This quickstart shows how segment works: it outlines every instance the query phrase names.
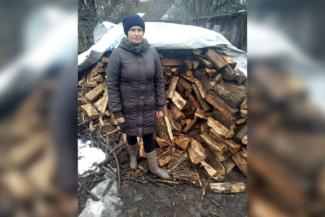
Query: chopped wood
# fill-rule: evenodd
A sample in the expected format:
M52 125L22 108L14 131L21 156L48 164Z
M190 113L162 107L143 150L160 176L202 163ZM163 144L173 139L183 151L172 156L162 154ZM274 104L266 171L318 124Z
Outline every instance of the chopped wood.
M215 181L219 181L223 179L224 179L225 174L226 174L224 169L222 165L216 169L214 168L205 161L204 160L200 162L203 167L212 179L217 180Z
M182 128L179 122L176 121L172 113L169 109L167 109L167 113L166 113L170 122L172 129L173 129L177 132L181 132L182 130Z
M234 117L233 117L236 112L236 110L231 108L228 106L218 97L209 93L208 93L205 98L205 100L209 103L216 109L220 112L228 119L234 119Z
M218 121L213 118L214 117L209 117L207 122L208 126L212 128L218 135L225 136L228 132L230 130Z
M181 137L175 139L175 144L179 147L184 150L187 150L189 144L191 140L189 137L185 136Z
M193 104L196 109L197 110L201 110L201 107L199 103L194 97L191 93L187 92L186 91L186 96L189 100L191 103L192 104Z
M174 140L174 136L173 136L171 124L167 113L168 113L167 108L168 107L164 106L164 119L166 126L167 132L170 140L172 141Z
M222 56L218 54L218 53L211 49L207 49L209 50L205 53L205 55L207 58L207 59L211 61L214 67L216 67L216 69L220 69L224 68L227 64L227 63Z
M233 108L239 108L239 107L242 103L242 102L247 95L247 90L246 86L242 85L237 85L232 83L222 82L214 87L214 89L218 96L228 105Z
M247 116L247 110L241 109L240 111L240 115L242 118L246 118Z
M171 71L173 75L177 75L178 73L178 67L173 67L172 66Z
M228 149L231 153L235 153L240 149L240 145L235 143L231 140L224 139L219 136L213 129L210 129L210 133L209 135L213 137L216 142L224 145L228 147Z
M223 78L222 73L221 75L219 72L219 75L218 73L214 79L217 85L218 84L223 80Z
M164 119L165 118L157 118L156 125L156 129L157 135L158 137L167 141L169 140L169 138L166 126Z
M204 98L206 97L206 92L200 80L199 80L195 78L193 81L198 89L201 97Z
M198 100L200 104L204 111L209 111L211 108L210 107L203 98L199 90L195 84L192 85L192 86Z
M242 126L235 136L234 139L236 142L241 142L241 140L243 137L247 132L247 124L243 125L245 126Z
M242 182L233 182L229 183L210 183L209 185L209 189L215 192L220 193L241 193L246 191L246 184Z
M179 121L185 119L185 117L184 113L180 110L173 104L171 104L171 111L176 121Z
M227 150L227 146L222 143L219 142L215 140L215 139L205 132L204 132L200 135L201 137L208 146L211 151L214 152L216 151L217 152L225 153Z
M187 92L192 92L192 85L186 80L182 78L180 78L179 81L180 84L184 87Z
M177 76L172 76L171 81L170 79L169 87L166 94L167 98L171 98L170 99L173 97L175 89L176 89L177 81L178 83L179 77Z
M247 176L247 160L242 157L238 151L237 153L232 156L232 158L235 163L242 173Z
M237 63L230 57L226 55L222 55L222 56L227 63L234 69L236 67Z
M191 119L191 122L188 124L186 126L183 130L184 133L188 133L196 123L198 119L197 115L196 117L195 115L192 121Z
M161 148L168 146L169 146L169 141L158 137L157 136L155 142L156 140L156 142L159 146Z
M100 94L105 90L105 86L102 84L100 84L98 85L90 91L87 93L85 95L86 98L91 101L93 100Z
M207 120L208 118L207 114L202 110L199 109L198 111L197 109L194 115L202 119L203 119Z
M106 88L103 95L95 104L95 106L100 113L103 114L105 113L108 103L108 92Z
M213 68L214 67L212 63L213 62L211 62L208 60L200 56L199 58L198 58L200 62L204 65L209 68Z
M223 162L222 163L225 169L227 174L228 174L232 171L235 166L235 164L231 158L229 158Z
M172 101L179 110L182 110L186 104L188 102L176 91L175 90L172 99L171 97Z
M94 77L94 80L99 83L105 82L103 81L105 80L103 75L99 74L98 75Z
M87 116L88 118L93 119L97 118L99 117L99 113L98 112L94 106L90 104L84 104L86 105L81 105L81 108Z
M170 154L170 151L164 153L158 157L158 163L160 167L164 167L165 166L173 160L173 156L171 152Z
M192 138L190 145L188 149L188 155L190 159L193 164L197 164L199 163L207 157L205 149L203 147L197 140L193 139Z
M216 69L211 69L206 67L205 70L205 71L208 76L208 77L212 78L216 76L217 74L217 73Z

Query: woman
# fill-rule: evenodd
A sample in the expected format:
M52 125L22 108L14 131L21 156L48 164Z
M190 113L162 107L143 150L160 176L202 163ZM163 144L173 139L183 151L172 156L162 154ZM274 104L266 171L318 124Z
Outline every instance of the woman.
M149 166L150 171L159 177L167 179L169 176L167 172L158 166L157 159L153 137L153 133L155 126L156 117L160 119L163 115L162 109L165 104L164 78L158 53L149 44L143 37L145 30L145 24L143 20L140 16L134 14L124 17L123 22L124 31L127 37L123 39L118 47L113 52L110 57L107 67L107 80L109 95L109 105L110 109L121 128L121 131L127 135L128 148L130 156L130 165L131 169L137 169L137 155L138 151L137 142L137 136L142 137L144 142L144 148Z

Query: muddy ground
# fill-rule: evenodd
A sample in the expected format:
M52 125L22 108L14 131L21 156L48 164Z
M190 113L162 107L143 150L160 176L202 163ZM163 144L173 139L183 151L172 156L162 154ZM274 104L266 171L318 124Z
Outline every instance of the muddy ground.
M119 208L123 217L187 217L242 217L247 216L247 193L231 194L222 194L205 191L203 187L197 186L185 181L181 181L177 183L162 183L153 175L147 172L140 171L134 172L130 171L128 156L125 148L119 152L118 156L120 168L121 181L120 196L124 206ZM201 179L203 184L211 181L203 169L190 163L189 158L178 167L179 170L184 170L197 171ZM236 167L231 173L227 175L224 182L238 181L247 182L246 178ZM84 192L79 192L79 214L84 207L86 200L90 197ZM146 168L146 159L139 159L139 164ZM113 167L117 166L113 163Z

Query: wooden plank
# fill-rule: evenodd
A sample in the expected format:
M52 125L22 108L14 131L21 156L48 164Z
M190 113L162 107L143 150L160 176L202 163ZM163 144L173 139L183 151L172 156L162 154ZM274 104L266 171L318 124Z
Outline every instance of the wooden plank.
M177 81L178 83L179 77L177 76L172 76L171 81L170 79L169 87L166 94L167 98L171 98L170 99L173 97L175 89L176 89Z
M209 189L214 192L219 193L241 193L246 191L246 184L242 182L230 182L226 183L210 183L209 185Z
M192 138L190 145L188 149L188 155L190 159L193 164L197 164L204 160L207 156L205 151L203 147L197 140L193 139Z

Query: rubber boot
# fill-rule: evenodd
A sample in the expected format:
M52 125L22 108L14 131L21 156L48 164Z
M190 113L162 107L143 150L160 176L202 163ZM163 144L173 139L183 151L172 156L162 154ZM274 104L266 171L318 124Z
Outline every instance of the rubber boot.
M155 150L152 151L146 154L146 155L150 171L154 174L161 178L166 179L170 178L169 177L169 175L167 171L166 170L159 167L158 164L156 152Z
M138 145L136 144L132 145L128 145L128 149L130 157L130 168L134 170L137 168L137 159L138 149Z

